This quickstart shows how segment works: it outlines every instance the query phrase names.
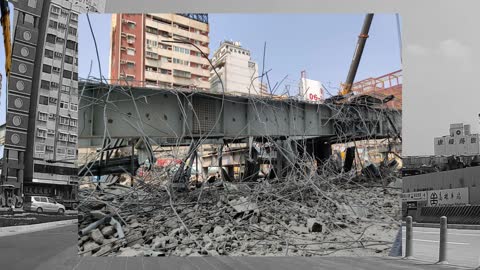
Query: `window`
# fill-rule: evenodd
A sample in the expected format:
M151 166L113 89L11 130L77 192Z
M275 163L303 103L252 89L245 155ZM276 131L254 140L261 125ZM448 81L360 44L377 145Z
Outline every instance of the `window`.
M68 109L69 107L69 103L64 101L61 101L60 104L60 108L64 109Z
M63 58L63 54L59 52L54 52L54 57L57 58Z
M454 139L449 139L449 144L454 144Z
M49 119L55 120L56 119L56 115L52 113L49 114Z
M126 78L127 81L134 81L135 77L130 75L127 75Z
M158 34L158 30L154 28L150 27L149 28L147 25L146 30L147 33Z
M37 129L37 137L42 138L46 138L47 136L47 131L43 129Z
M78 21L78 14L74 13L70 13L72 14L70 16L71 20L76 21Z
M55 6L52 6L51 11L51 13L59 15L57 14L60 14L60 8Z
M160 61L166 63L167 62L171 62L172 60L171 59L167 57L161 56L160 59Z
M49 104L57 104L57 98L51 97L49 97Z
M66 46L67 48L72 50L76 50L76 42L69 40L67 40Z
M55 134L55 130L51 129L48 129L47 134L48 135L54 135Z
M58 140L61 141L67 141L68 139L68 134L64 133L59 133L59 135Z
M54 53L53 51L46 49L45 48L45 53L44 53L46 58L48 58L53 59Z
M76 143L77 141L77 136L75 135L70 134L69 137L69 142L71 142Z
M57 29L58 23L56 21L50 20L49 21L48 25L50 28Z
M62 125L69 125L69 119L65 117L61 117L60 115L59 123Z
M77 127L77 119L70 119L70 126L75 127Z
M189 65L189 62L184 60L173 58L173 63L184 65Z
M54 147L52 146L47 145L46 147L46 151L49 152L53 152L54 151Z
M50 82L43 80L41 80L41 86L40 86L41 88L46 90L50 90ZM46 103L45 105L47 105Z
M459 143L460 144L465 144L465 138L460 138Z
M151 52L147 51L146 52L146 56L147 58L158 59L158 54L156 53Z
M54 90L58 90L59 86L59 84L55 82L50 82L50 89Z
M160 73L163 74L169 74L169 70L165 69L160 69Z
M57 146L57 153L60 154L65 154L65 148L58 148Z
M39 112L38 116L38 120L43 121L47 121L48 117L48 113L40 112Z
M152 47L157 47L158 43L157 41L147 39L147 46Z
M136 25L135 22L128 22L128 25L130 29L134 29Z
M49 97L40 95L39 98L39 104L44 105L48 105L48 98Z
M437 143L437 145L443 145L443 140L441 139L439 139Z
M66 62L64 63L73 64L73 57L71 56L65 55L64 61Z
M173 75L176 76L185 78L189 78L191 77L191 73L189 72L178 70L173 70Z
M474 137L471 138L471 143L474 144L472 143L476 143L476 138Z
M75 150L73 149L69 149L71 148L67 149L67 155L70 156L75 156Z
M46 42L51 44L55 44L56 40L56 36L52 34L47 34L46 38Z
M68 33L72 35L76 35L77 33L77 29L72 27L71 26L68 30Z
M61 87L61 91L67 93L71 92L70 91L70 86L68 86L62 85Z
M45 151L45 145L41 144L37 144L35 147L35 152L38 153L44 153Z
M58 37L56 37L56 41L57 43L61 43L61 44L65 43L65 39Z
M131 48L128 48L127 50L127 54L132 56L135 55L135 50Z
M56 66L52 67L52 72L56 74L59 74L60 72L60 68L58 67L54 67Z
M177 52L183 53L186 54L190 54L190 50L188 49L183 48L174 46L174 50Z
M73 74L72 78L74 81L78 81L78 73L77 72L73 72Z
M135 67L135 63L133 62L127 62L127 68L133 69ZM147 53L148 55L148 52Z
M64 70L63 73L63 78L71 79L72 77L72 72L68 70Z
M46 73L50 74L52 71L52 67L49 65L44 64L42 70L45 74Z
M78 105L74 103L71 103L70 105L70 109L73 111L78 111Z

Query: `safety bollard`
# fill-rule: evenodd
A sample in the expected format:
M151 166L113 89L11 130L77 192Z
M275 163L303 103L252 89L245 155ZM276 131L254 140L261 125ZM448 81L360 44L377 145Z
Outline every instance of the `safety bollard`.
M440 234L439 253L439 260L436 264L448 264L447 259L447 217L443 215L440 219Z
M403 258L408 259L412 258L413 251L412 246L413 248L413 225L412 218L411 216L407 216L406 221L406 240L405 257Z

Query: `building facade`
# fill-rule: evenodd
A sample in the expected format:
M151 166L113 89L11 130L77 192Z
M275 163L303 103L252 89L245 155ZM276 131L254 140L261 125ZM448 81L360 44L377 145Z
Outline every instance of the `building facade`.
M210 76L211 90L213 92L222 92L222 85L220 82L219 75L222 81L225 93L238 94L261 95L267 94L267 90L266 85L261 85L258 73L258 64L251 60L250 51L242 47L239 42L223 41L218 49L213 53L212 61L215 71L211 68Z
M480 149L479 134L470 134L470 125L465 125L462 123L450 124L450 135L446 136L438 137L434 138L434 153L436 156L440 156L444 155L448 156L455 155L463 155L467 156L478 155L480 154Z
M78 28L79 13L86 12L84 1L66 0L12 0L14 7L12 70L8 85L8 100L4 159L2 178L2 183L13 185L22 193L16 195L42 194L66 198L74 196L78 180L76 163L78 132ZM105 7L105 0L91 1L97 7Z
M112 19L110 69L110 78L114 84L168 88L175 88L209 90L210 86L209 81L209 27L207 14L113 14Z

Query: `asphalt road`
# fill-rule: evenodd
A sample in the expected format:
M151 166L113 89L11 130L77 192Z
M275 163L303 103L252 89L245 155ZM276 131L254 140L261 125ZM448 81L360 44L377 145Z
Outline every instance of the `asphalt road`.
M225 256L209 257L188 257L184 258L176 257L153 258L145 257L105 257L101 258L91 257L81 257L77 256L76 242L77 224L56 229L11 236L0 237L0 269L19 270L65 270L69 269L84 270L97 270L140 269L144 270L153 269L200 269L211 270L215 269L224 270L240 269L244 270L269 269L281 270L302 269L328 270L332 269L379 270L390 269L394 270L437 269L467 269L448 266L441 266L415 261L388 258L368 257L229 257Z
M453 265L459 265L469 267L476 267L480 266L480 230L448 229L447 244L447 261ZM439 229L437 228L413 227L413 258L430 262L437 262L439 258ZM403 254L405 254L405 227L403 227L403 245Z

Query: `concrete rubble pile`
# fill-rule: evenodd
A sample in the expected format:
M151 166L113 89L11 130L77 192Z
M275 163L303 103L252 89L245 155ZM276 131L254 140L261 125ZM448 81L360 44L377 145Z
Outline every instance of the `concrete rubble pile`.
M334 175L323 173L314 173L300 177L290 174L286 178L251 182L230 182L218 180L211 183L206 182L202 185L187 192L174 192L164 175L146 178L135 177L133 186L117 184L83 185L80 190L78 253L83 256L206 256L218 255L241 256L283 256L287 255L308 256L337 255L341 256L358 255L383 256L388 254L399 228L400 204L398 200L400 190L387 186L355 181L351 174L342 173Z

